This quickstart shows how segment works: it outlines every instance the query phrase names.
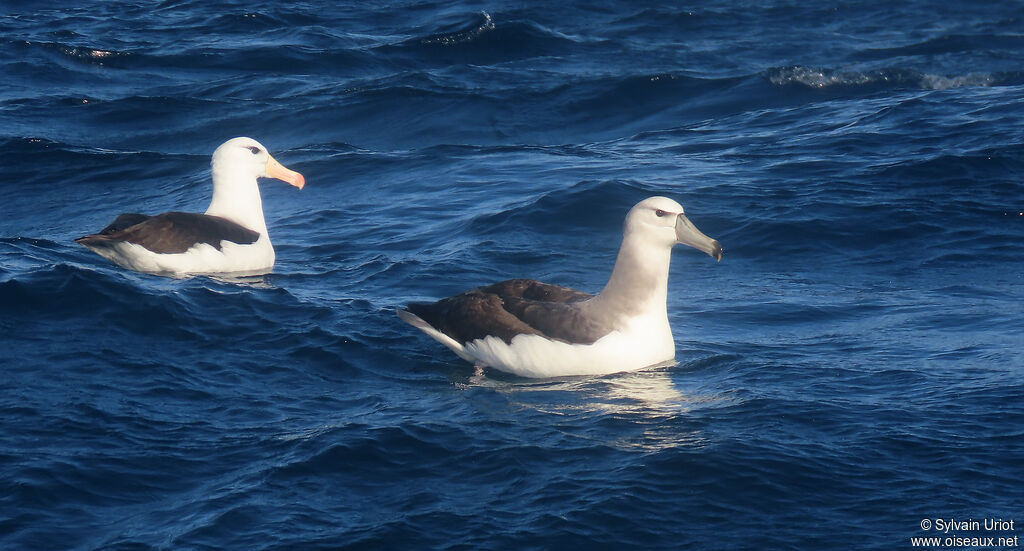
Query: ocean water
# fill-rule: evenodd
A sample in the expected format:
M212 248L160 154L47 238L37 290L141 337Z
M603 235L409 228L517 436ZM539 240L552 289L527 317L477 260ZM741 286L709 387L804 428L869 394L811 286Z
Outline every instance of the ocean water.
M349 549L905 549L919 537L939 537L930 547L997 548L944 538L999 538L1003 549L1024 531L1024 16L1018 2L624 2L215 2L169 1L68 4L2 2L0 13L0 548L14 550ZM678 352L675 366L609 376L530 380L473 368L395 317L395 307L514 277L531 277L596 292L611 271L628 207L651 194L679 199L696 225L725 246L721 264L687 248L674 252L668 301ZM265 212L279 258L273 274L252 278L170 278L125 272L73 242L124 212L204 211L210 198L209 156L219 143L240 134L254 137L308 180L302 192L274 180L262 183ZM984 519L1015 520L986 530Z

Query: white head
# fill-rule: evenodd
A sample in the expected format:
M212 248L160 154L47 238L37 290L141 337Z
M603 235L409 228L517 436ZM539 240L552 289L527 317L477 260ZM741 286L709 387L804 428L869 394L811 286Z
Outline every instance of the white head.
M653 243L660 243L669 249L676 244L684 244L702 251L721 261L723 251L719 242L706 236L695 227L685 215L682 205L673 200L665 197L655 196L646 199L635 205L627 214L624 232L626 236L639 237L645 241Z
M248 228L263 234L267 233L257 178L265 177L280 179L300 189L305 185L304 177L300 174L284 167L272 157L264 146L255 140L245 137L239 137L227 141L216 149L212 157L213 197L205 214L220 216L234 221Z
M216 149L213 155L211 163L215 181L224 178L233 180L237 178L248 180L265 177L275 178L288 183L300 189L304 188L305 182L303 175L286 168L273 158L264 146L254 139L246 137L238 137L227 141Z

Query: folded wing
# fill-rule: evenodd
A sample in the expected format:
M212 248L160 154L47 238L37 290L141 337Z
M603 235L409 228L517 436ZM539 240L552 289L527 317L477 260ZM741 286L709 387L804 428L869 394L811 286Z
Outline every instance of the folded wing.
M112 223L98 233L75 240L84 245L95 247L111 246L119 242L125 242L137 244L155 253L168 254L183 253L193 246L202 243L209 244L220 251L223 240L243 245L255 243L261 234L224 218L210 215L178 212L169 212L155 216L150 216L134 213L122 214Z
M432 303L412 303L406 309L443 333L462 344L490 336L497 337L508 343L517 335L539 335L546 338L570 343L591 344L610 332L612 328L609 324L585 315L581 307L583 301L592 298L590 294L559 286L526 279L514 279L479 288Z

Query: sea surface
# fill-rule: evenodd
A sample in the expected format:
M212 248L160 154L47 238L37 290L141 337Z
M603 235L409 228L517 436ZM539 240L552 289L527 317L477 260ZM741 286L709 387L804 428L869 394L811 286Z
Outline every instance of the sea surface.
M964 544L963 538L1024 538L1024 14L1018 1L932 1L482 2L465 1L275 2L0 2L0 549L11 550L556 549L907 549L932 536L931 548L1012 548ZM673 255L668 304L677 350L677 365L608 376L526 380L490 370L481 373L396 317L395 308L511 277L531 277L596 293L611 272L628 208L652 194L681 201L694 224L725 247L722 263L682 246ZM269 179L260 186L278 261L272 274L247 278L171 278L124 271L73 242L124 212L204 211L210 199L209 156L225 139L252 136L308 180L303 191Z

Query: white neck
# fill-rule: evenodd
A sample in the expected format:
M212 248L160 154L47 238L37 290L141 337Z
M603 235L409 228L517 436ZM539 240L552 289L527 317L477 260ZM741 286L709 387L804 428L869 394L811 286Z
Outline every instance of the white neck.
M634 234L626 234L624 238L612 273L608 282L600 294L591 301L596 308L609 312L620 312L630 316L639 315L666 315L668 275L671 257L671 248Z
M214 188L212 201L205 214L218 216L231 220L247 228L267 236L267 231L258 184L253 176L235 171L227 171L214 167L212 175Z

